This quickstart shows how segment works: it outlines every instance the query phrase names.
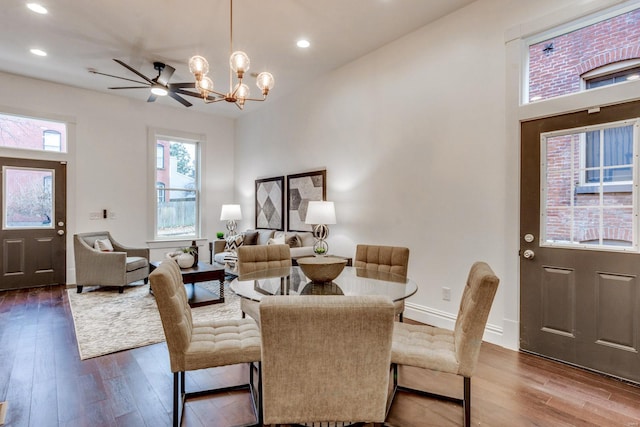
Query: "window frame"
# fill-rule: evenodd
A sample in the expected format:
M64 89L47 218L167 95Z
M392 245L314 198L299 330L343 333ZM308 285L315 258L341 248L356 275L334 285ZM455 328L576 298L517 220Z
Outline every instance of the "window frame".
M149 231L150 241L179 241L199 239L201 235L202 201L202 182L205 148L206 145L204 135L165 129L153 128L149 128L148 135L149 145L149 153L148 157L149 167L149 176L151 184L149 192L149 202L150 210L148 215L149 221ZM193 234L185 234L168 237L158 233L158 183L162 181L157 179L157 171L161 170L166 171L170 166L165 163L163 169L158 169L157 154L158 140L171 141L185 143L191 143L196 146L194 164L196 169L194 179L195 189L191 190L195 192L195 222ZM167 185L163 182L165 191L180 191L185 188L173 188Z

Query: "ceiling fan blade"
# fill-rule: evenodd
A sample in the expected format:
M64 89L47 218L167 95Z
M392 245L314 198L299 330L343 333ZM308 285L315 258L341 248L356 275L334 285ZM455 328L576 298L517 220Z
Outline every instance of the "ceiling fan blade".
M108 87L108 89L147 89L149 88L148 84L147 86L138 86L120 87Z
M157 96L158 95L153 94L152 92L147 100L147 102L154 102L156 100Z
M110 77L124 80L136 83L143 84L147 84L144 82L142 82L131 79L113 75L100 72L93 70L89 70L90 73L101 75Z
M195 82L185 82L181 83L172 83L167 85L170 91L171 89L172 91L179 88L195 88Z
M184 90L180 89L178 89L174 91L176 93L202 99L202 95L198 93ZM218 98L214 96L210 95L206 96L206 100L211 101L215 101L221 99L225 99L223 98Z
M155 83L150 79L125 63L117 59L113 60L129 70L145 80L146 81L151 84Z
M165 64L164 67L161 72L157 79L158 83L163 84L161 85L167 86L168 82L171 78L175 71L175 68L174 68L169 65Z
M188 101L175 93L176 92L169 92L169 96L171 97L182 104L186 107L189 107L193 105Z

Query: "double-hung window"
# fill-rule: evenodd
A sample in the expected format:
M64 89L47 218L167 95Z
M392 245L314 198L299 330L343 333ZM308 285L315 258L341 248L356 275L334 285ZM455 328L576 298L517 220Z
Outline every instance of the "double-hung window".
M194 238L199 237L199 208L200 144L199 140L168 134L171 132L161 133L156 133L153 142L155 157L154 199L155 205L155 239L171 239Z

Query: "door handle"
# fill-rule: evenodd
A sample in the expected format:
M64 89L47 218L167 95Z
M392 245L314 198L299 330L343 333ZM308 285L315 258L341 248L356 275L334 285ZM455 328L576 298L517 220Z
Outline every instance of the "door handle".
M535 256L535 254L533 250L528 249L524 251L523 255L525 259L532 260Z
M57 234L61 236L65 234L65 231L63 230L59 230L58 229Z

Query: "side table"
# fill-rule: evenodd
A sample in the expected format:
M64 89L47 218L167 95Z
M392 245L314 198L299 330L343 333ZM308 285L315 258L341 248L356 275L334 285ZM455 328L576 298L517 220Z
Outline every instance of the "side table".
M191 307L197 307L225 302L224 293L224 289L225 271L223 266L219 266L198 262L196 266L186 269L181 269L181 273L188 299L188 302ZM195 284L200 282L217 281L219 282L219 296L205 288ZM150 262L150 270L152 271L160 265L160 262Z

